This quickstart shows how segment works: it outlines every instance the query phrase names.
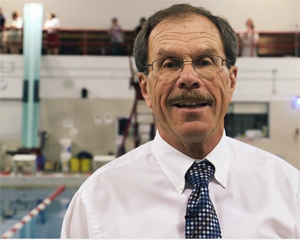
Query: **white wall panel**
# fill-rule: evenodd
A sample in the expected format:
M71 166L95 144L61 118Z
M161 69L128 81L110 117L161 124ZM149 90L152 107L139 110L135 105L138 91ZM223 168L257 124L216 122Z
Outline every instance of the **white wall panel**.
M272 84L271 80L261 80L257 79L259 80L238 80L237 84L236 89L233 96L233 101L269 101L272 95Z
M89 98L133 99L134 95L134 89L129 89L129 82L130 72L128 58L124 57L62 56L43 56L41 65L40 98L81 98L81 88L86 88L89 92ZM233 100L238 101L264 101L272 99L282 99L288 96L295 95L300 95L300 58L239 58L236 64L238 68L237 85ZM21 98L23 85L22 81L23 77L23 56L2 55L0 62L1 65L7 67L1 69L1 79L5 79L8 83L8 87L0 92L0 98Z
M0 99L21 99L23 95L23 79L20 77L15 77L1 76L1 80L2 84L5 84L5 87L1 88L0 89ZM3 83L4 82L6 83Z
M2 139L6 139L21 138L22 116L22 101L14 100L1 100L0 103L0 138Z
M61 121L65 119L73 119L75 126L79 131L76 145L78 151L81 147L94 146L89 150L100 153L99 144L102 139L105 127L101 130L98 125L92 124L95 114L103 117L109 113L115 120L121 116L129 116L135 91L129 88L130 71L127 57L60 56L43 56L41 67L40 92L41 100L41 114L40 125L42 129L50 132L52 141L49 147L49 156L59 150L58 138L67 136L66 130L62 131ZM239 69L236 89L233 100L242 103L265 102L270 104L270 139L266 141L250 142L252 144L282 156L293 165L298 167L299 151L299 145L288 151L280 147L282 143L278 137L282 133L278 132L281 127L288 129L285 137L289 147L293 145L291 135L299 126L299 110L291 106L293 96L300 96L300 58L238 58L237 65ZM0 65L7 64L5 68L1 68L1 77L10 80L7 88L0 91L0 109L1 113L0 118L1 127L0 135L1 139L21 138L22 108L22 94L23 56L1 55ZM113 135L105 135L112 146L103 148L101 152L111 150L115 140ZM81 99L81 88L87 88L89 100ZM92 133L94 142L90 144L91 138Z
M57 78L54 79L46 78L41 81L40 90L40 94L41 98L48 99L52 99L63 98L67 99L72 98L81 98L81 90L84 88L88 90L88 98L113 99L133 99L134 95L134 90L129 88L129 82L125 79L105 79L107 80L99 79L79 79Z

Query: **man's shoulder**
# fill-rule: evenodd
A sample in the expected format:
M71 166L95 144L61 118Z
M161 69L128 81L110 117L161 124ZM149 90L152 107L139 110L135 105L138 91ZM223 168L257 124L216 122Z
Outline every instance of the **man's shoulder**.
M254 146L249 143L235 139L230 137L226 137L230 147L232 149L241 153L249 155L255 155L270 158L275 158L280 159L280 157L274 154L267 151Z
M239 140L228 137L227 136L227 140L232 153L233 154L234 154L237 159L237 161L246 161L249 166L252 164L262 166L267 166L269 167L276 168L284 170L284 169L288 172L292 172L296 174L299 174L299 170L294 167L280 156L262 149L261 149L250 144Z
M153 155L152 146L152 141L150 141L134 149L115 159L104 165L98 169L83 183L82 187L89 184L101 181L101 180L105 179L110 180L108 179L113 178L119 173L130 172L134 172L136 168L138 168L140 164L141 166Z

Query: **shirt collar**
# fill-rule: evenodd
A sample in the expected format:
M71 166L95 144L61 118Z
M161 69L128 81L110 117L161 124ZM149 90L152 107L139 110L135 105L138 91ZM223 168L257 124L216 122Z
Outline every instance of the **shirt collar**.
M227 180L229 168L230 160L230 151L225 131L224 129L223 135L216 147L204 158L213 164L215 168L215 172L214 176L215 178L219 183L221 185L225 188L227 187Z
M195 161L200 161L202 160L192 158L180 152L176 149L163 140L157 131L153 144L154 150L153 148L154 155L158 163L166 175L180 194L183 192L185 184L185 175L187 171ZM209 161L214 165L215 169L215 178L225 189L227 185L227 178L229 166L230 157L230 153L227 142L225 131L224 131L223 135L217 146L209 153L205 159Z

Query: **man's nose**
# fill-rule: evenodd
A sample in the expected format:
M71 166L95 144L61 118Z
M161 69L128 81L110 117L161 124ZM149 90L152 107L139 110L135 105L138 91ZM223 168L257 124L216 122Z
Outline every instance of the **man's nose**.
M194 69L193 64L191 60L188 60L183 62L182 69L179 79L177 81L177 86L180 88L185 88L189 90L195 88L199 88L201 85L201 81L198 76Z

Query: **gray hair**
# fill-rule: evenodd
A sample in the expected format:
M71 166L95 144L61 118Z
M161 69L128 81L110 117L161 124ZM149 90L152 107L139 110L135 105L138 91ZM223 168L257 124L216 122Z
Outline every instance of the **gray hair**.
M144 26L140 32L135 39L134 44L133 52L137 69L139 72L143 72L148 76L148 68L146 67L148 59L148 40L151 32L157 24L166 19L183 19L192 15L199 15L207 17L217 28L219 32L223 45L224 51L226 58L230 60L230 64L227 60L226 64L228 68L235 64L238 53L238 39L236 33L226 19L218 16L213 15L212 13L204 8L200 7L195 7L189 4L176 4L164 9L159 11L155 13L150 17L149 17Z

